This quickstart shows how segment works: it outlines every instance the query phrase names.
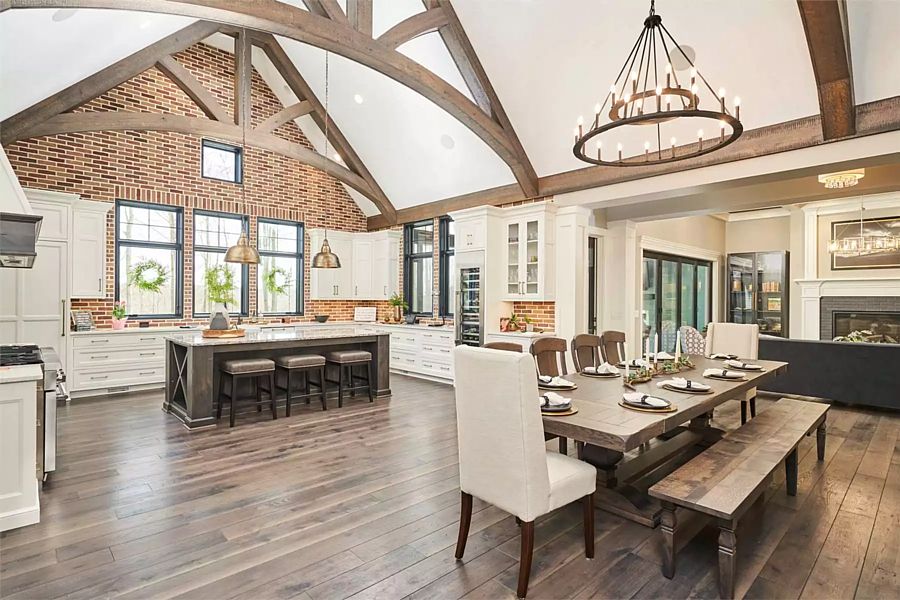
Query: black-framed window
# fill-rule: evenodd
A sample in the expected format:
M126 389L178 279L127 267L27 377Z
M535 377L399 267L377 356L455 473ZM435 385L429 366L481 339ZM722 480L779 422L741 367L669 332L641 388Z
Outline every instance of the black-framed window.
M455 227L453 219L447 215L439 219L439 281L440 303L440 314L449 317L453 317L454 305L454 300L456 296L456 282L453 275L455 264Z
M404 296L410 313L421 315L433 315L433 283L434 273L433 269L434 225L433 219L414 223L406 224L404 228Z
M246 216L223 213L195 210L193 216L194 223L193 252L193 316L206 316L221 301L231 313L247 314L249 304L248 265L224 262L225 254L228 248L236 243L242 231L249 236L249 222ZM230 282L231 286L230 291L225 288Z
M127 314L139 318L182 318L183 246L183 211L180 207L116 200L115 253L115 301L125 301Z
M673 352L675 348L676 332L682 326L690 326L702 331L712 318L712 262L672 255L644 252L643 259L642 298L644 335L652 337L659 332L659 351Z
M201 143L201 177L234 183L242 183L242 151L241 147L205 139Z
M304 311L303 292L304 285L303 272L304 257L303 252L304 228L302 223L270 219L259 219L257 223L257 246L261 259L258 267L257 298L257 313L268 315L302 315Z

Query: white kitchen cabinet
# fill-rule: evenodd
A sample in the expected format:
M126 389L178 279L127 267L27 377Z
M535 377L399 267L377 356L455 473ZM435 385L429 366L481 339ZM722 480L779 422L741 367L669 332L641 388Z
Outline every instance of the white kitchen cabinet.
M73 266L77 271L78 277L71 277L70 296L76 298L106 298L106 225L107 215L114 205L110 203L79 201L73 205L72 218L72 256Z
M547 273L554 258L553 227L553 214L546 205L532 205L538 208L527 206L528 210L514 213L505 219L503 225L503 235L504 243L503 254L505 267L503 276L505 283L504 293L506 301L524 300L541 301L554 299L553 290L553 278Z
M484 250L486 241L486 228L487 224L485 218L482 217L478 218L461 218L455 221L455 237L456 251L461 252L469 250Z
M353 294L353 299L368 299L372 297L373 293L373 241L367 236L354 236L352 243L352 272Z
M0 457L0 532L40 522L39 486L35 471L36 459L37 414L36 399L38 392L37 384L42 384L42 371L39 365L12 367L0 376Z
M455 346L453 329L449 328L432 328L425 326L393 325L382 325L378 329L390 334L390 370L394 372L446 383L452 383L454 378L453 353Z
M338 269L310 269L310 298L316 300L385 300L398 291L400 239L400 232L393 231L349 233L328 231L328 240L332 250L340 259L342 267ZM324 230L310 229L311 250L313 254L319 251L324 237Z
M337 255L341 263L341 267L337 269L310 269L310 298L316 300L353 299L352 275L353 265L353 241L352 234L346 232L328 231L327 236L332 252ZM319 251L325 236L324 230L315 230L310 230L311 252L313 256Z
M373 248L372 252L373 258L371 294L368 299L377 300L387 300L393 295L399 292L399 260L401 233L397 231L384 231L371 234Z
M129 328L121 331L105 330L72 333L71 367L68 371L69 390L72 398L146 390L163 387L165 383L165 335L185 332L177 328Z

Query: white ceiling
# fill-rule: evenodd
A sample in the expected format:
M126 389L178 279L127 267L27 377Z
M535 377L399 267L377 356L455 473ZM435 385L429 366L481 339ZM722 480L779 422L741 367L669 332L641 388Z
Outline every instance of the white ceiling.
M648 9L647 0L452 0L460 18L538 174L542 176L585 166L572 156L572 129L579 114L590 122L594 104L604 96L640 30ZM514 182L511 171L484 143L447 113L413 91L368 68L332 54L329 110L337 123L397 209ZM795 0L658 0L656 9L678 41L696 49L698 67L716 88L726 87L729 99L741 95L743 124L749 129L815 114L819 109L812 69ZM79 10L59 21L66 12L30 9L0 13L0 118L7 117L192 22L186 18L126 11ZM900 70L893 64L900 27L900 0L848 0L855 91L858 104L900 94ZM433 33L404 44L398 50L440 76L469 97L470 93L438 34ZM280 39L290 57L321 99L324 95L324 52L292 40ZM421 0L374 0L373 26L376 37L401 20L424 10ZM257 53L253 62L284 102L295 100L269 63ZM604 140L605 153L622 140L626 154L641 153L648 127L635 134ZM717 125L689 123L679 131L663 134L663 146L673 134L682 143L694 140L699 127L711 138ZM322 135L307 116L297 121L317 148L324 149ZM355 195L366 214L374 214L374 206ZM285 0L303 9L303 0Z

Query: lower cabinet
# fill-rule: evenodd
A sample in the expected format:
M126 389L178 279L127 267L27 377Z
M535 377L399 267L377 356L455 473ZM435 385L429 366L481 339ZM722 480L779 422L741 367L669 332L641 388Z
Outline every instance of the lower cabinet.
M73 398L151 389L163 387L165 380L165 335L169 334L156 329L151 331L136 329L121 331L105 331L77 333L72 335L71 360L68 375L69 389Z
M452 384L454 376L453 361L454 335L452 330L431 328L420 326L387 326L378 327L390 335L390 367L392 372L434 380Z

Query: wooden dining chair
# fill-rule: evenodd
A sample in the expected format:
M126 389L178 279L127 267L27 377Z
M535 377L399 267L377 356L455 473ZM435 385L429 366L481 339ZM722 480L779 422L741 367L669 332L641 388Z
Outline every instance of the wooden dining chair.
M717 323L711 321L708 326L706 338L706 355L710 356L717 353L726 354L733 354L744 360L756 360L758 356L759 326L755 324ZM748 406L751 419L755 417L757 388L750 388L741 399L741 424L747 423Z
M600 346L603 360L614 365L626 359L624 355L624 345L626 340L625 333L620 331L614 331L610 330L602 333L600 338L601 340Z
M483 347L490 349L507 351L520 353L523 352L523 345L511 342L490 342L484 344Z
M537 370L539 375L549 376L553 377L566 375L567 371L565 355L566 351L566 343L563 338L549 337L540 337L534 341L531 346L530 351L533 356L537 366Z
M580 372L584 371L585 367L593 366L594 367L598 366L602 363L601 342L601 337L590 334L579 334L574 337L571 343L571 347L572 357L576 370Z
M585 557L594 557L594 519L593 496L596 489L596 469L585 462L546 450L544 446L542 413L536 400L538 393L532 358L526 354L460 346L455 349L454 360L456 367L455 393L458 434L461 510L455 558L462 560L470 527L474 496L519 518L521 543L517 594L522 599L527 593L534 547L535 519L580 499L583 507Z

